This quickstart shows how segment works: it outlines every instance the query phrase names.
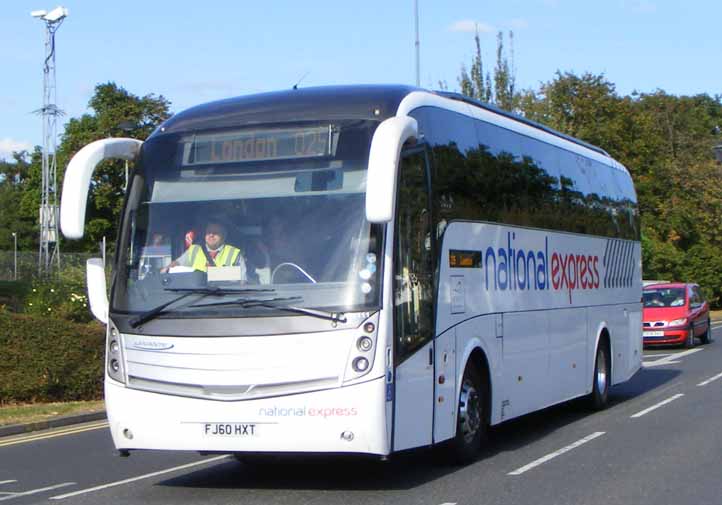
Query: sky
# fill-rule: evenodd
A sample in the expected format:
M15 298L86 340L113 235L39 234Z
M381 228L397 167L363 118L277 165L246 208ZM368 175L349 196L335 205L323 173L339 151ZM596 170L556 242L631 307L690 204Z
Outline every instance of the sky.
M97 83L114 82L135 95L162 94L176 112L197 104L228 97L289 88L300 81L300 87L363 83L416 84L414 0L299 1L273 0L140 1L64 0L60 4L42 0L2 0L0 19L0 159L9 158L11 152L42 144L42 118L32 112L42 107L44 23L30 16L30 11L65 6L70 13L56 34L57 105L66 114L58 120L59 135L68 119L92 112L86 107ZM513 30L517 88L534 88L553 79L556 71L603 73L622 95L661 89L674 95L722 94L722 3L718 0L501 0L418 0L420 44L420 85L438 90L440 80L456 91L461 64L470 65L474 52L474 30L479 29L483 60L489 70L495 62L496 32Z

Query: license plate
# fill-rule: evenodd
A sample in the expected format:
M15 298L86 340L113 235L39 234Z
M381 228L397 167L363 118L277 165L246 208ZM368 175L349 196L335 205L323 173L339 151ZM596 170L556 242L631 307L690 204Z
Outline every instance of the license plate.
M203 423L204 436L239 437L254 436L258 435L258 426L253 423Z
M643 334L644 337L660 337L664 336L664 332L662 331L644 331Z

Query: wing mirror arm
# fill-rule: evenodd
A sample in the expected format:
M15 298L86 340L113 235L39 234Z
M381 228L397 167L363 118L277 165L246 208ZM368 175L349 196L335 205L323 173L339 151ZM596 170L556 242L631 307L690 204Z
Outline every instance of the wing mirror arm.
M71 160L65 172L61 201L60 224L64 236L70 239L81 239L84 233L84 225L89 188L92 176L98 163L106 159L116 158L128 160L133 160L138 154L142 141L128 138L113 138L95 141L82 148ZM86 269L89 305L94 316L107 325L109 305L104 265L101 258L90 258L86 264Z
M373 136L370 149L366 193L366 216L368 221L372 223L386 223L391 221L394 214L398 166L401 149L407 140L418 137L418 123L414 118L407 116L396 116L385 120L377 128Z

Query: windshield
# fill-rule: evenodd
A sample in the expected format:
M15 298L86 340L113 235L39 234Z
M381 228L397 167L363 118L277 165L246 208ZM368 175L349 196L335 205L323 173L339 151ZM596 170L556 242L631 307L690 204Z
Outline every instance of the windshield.
M643 306L648 308L671 307L680 307L685 305L685 290L682 288L657 288L655 289L645 289L643 292Z
M369 121L336 121L323 123L285 125L187 134L160 135L145 142L129 191L121 232L112 307L116 313L142 313L173 300L180 290L231 290L258 288L254 298L293 299L293 307L338 312L373 310L379 306L382 226L369 224L365 217L365 196L368 152L371 138L377 123ZM239 317L290 313L278 304L196 303L199 296L190 296L164 310L162 317Z

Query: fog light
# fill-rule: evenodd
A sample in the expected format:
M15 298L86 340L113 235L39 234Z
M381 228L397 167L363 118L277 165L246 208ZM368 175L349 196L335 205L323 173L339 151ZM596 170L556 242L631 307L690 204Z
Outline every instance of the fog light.
M112 359L110 363L110 366L113 371L117 373L119 371L120 367L118 360L114 359Z
M341 438L346 441L349 442L353 441L354 437L354 436L353 432L348 431L344 431L341 435Z
M117 337L118 335L117 329L115 327L111 327L110 332L111 336L113 337Z
M367 333L372 333L375 329L375 327L373 323L369 322L364 325L364 331Z
M360 338L359 338L357 342L357 346L360 351L365 352L370 351L373 345L373 342L371 338L365 336Z
M127 439L131 440L133 439L133 435L131 431L132 430L126 429L123 430L123 434Z
M357 357L353 362L353 367L356 372L364 372L368 369L369 365L369 361L366 358L362 357Z
M111 341L110 346L110 351L115 354L116 353L119 351L119 346L117 342L118 341Z

